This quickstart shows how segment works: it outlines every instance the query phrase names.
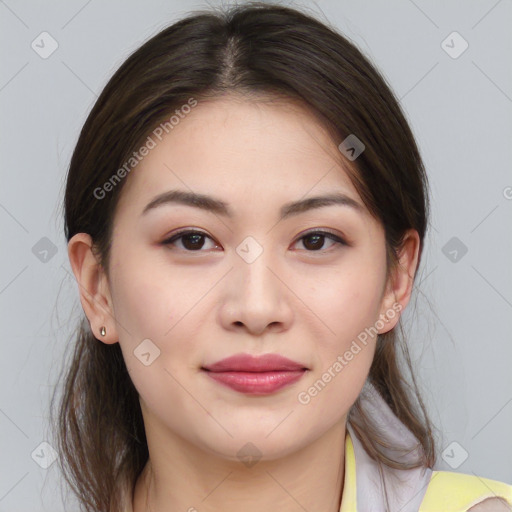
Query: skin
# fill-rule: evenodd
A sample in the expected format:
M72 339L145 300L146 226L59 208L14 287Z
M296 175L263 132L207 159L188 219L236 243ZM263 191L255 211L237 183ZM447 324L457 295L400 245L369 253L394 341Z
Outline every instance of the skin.
M468 512L508 512L512 511L512 507L506 503L500 498L488 498L484 500L480 503L468 509Z
M84 311L99 342L119 344L134 384L138 391L151 457L135 487L133 512L182 510L259 512L267 507L284 512L338 512L343 493L346 417L367 379L375 348L376 337L371 337L352 360L306 405L298 402L298 393L311 387L366 328L374 325L396 304L407 307L418 260L419 239L416 231L409 230L400 253L400 265L386 278L385 240L383 226L369 214L346 172L336 145L311 114L292 103L273 103L232 96L198 104L129 174L115 213L110 269L107 276L92 253L90 236L80 232L69 241L68 251ZM268 396L250 396L217 384L200 367L240 352L254 354L277 353L303 364L309 370L299 381ZM220 197L233 210L233 219L185 205L167 204L140 216L143 209L155 196L172 188ZM342 205L330 205L278 221L278 211L284 203L334 191L342 192L362 205L361 211ZM201 247L193 251L183 238L168 246L161 244L182 227L205 232ZM142 340L150 338L161 354L147 367L133 353ZM235 250L248 235L255 239L264 252L249 264ZM257 448L262 458L249 468L236 454L248 441ZM314 228L330 230L350 243L342 246L329 239L302 238ZM377 330L382 334L396 326L398 313ZM101 325L107 327L105 337L99 334Z

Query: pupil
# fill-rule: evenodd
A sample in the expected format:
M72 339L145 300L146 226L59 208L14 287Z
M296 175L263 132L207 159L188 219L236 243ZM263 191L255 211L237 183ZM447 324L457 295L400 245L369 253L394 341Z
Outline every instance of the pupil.
M202 237L203 239L203 235L197 234L188 234L190 235L185 235L184 239L184 243L185 247L190 248L194 249L201 248L203 244L201 243L197 243ZM192 239L192 242L189 247L187 247L186 241L191 241Z
M306 243L304 244L307 248L308 245L313 245L313 249L317 249L321 247L324 244L320 243L318 247L318 244L319 240L322 241L324 237L324 235L308 235L310 236L306 237L305 241L313 239L316 239L316 243L314 242L311 244Z

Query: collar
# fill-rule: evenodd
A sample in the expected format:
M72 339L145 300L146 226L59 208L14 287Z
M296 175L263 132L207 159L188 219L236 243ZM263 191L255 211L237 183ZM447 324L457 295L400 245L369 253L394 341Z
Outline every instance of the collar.
M344 484L340 512L353 512L357 510L357 502L356 491L357 487L356 482L356 476L355 455L350 433L347 427L345 441L345 449Z
M386 493L389 504L389 509L404 512L417 512L423 499L432 475L431 468L420 467L407 470L398 470L379 463L370 457L357 437L350 421L357 422L358 419L355 412L347 423L345 443L345 465L344 486L340 512L354 512L361 509L367 512L381 512L386 509ZM374 386L367 381L361 393L361 404L366 414L376 422L379 432L389 444L389 448L380 448L392 459L408 462L418 459L421 447L418 441L410 431L395 415ZM402 449L402 454L396 451Z

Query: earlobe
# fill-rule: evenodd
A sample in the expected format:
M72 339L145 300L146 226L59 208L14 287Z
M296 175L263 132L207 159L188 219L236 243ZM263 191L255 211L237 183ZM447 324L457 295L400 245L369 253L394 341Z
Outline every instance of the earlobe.
M385 318L383 328L379 330L379 334L383 334L393 328L398 322L401 313L408 303L412 293L413 285L419 259L420 243L418 232L413 229L409 229L406 233L398 253L398 261L391 273L388 280L385 293L382 302L381 318Z
M118 341L108 282L103 270L92 250L92 239L88 233L78 233L70 239L68 246L68 255L71 267L78 285L82 307L88 319L93 333L96 338L107 344L112 344ZM103 326L106 334L100 334Z

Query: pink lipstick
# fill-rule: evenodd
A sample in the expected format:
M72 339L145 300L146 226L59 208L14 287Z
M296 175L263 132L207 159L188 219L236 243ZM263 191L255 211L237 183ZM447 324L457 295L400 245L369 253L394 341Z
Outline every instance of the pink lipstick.
M257 357L246 354L238 354L209 365L201 367L210 378L241 393L260 395L272 393L299 380L308 369L302 364L276 354L267 354Z

